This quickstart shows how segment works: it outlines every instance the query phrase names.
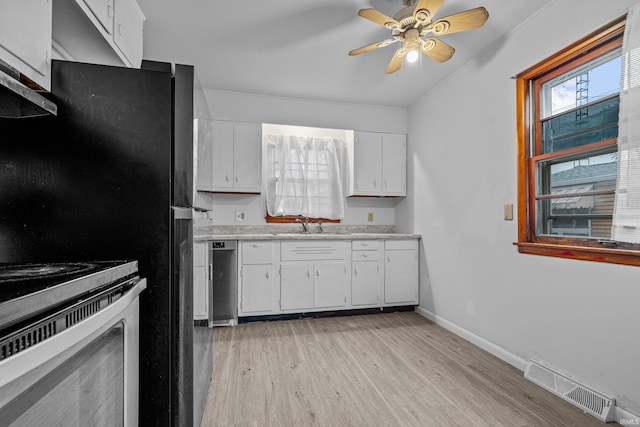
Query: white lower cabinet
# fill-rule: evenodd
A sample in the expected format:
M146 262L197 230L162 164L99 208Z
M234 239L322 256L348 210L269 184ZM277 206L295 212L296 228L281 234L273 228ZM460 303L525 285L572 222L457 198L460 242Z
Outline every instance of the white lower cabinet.
M394 240L385 242L384 291L384 305L403 305L418 304L418 240Z
M333 308L344 307L346 303L347 272L347 268L344 261L337 261L335 262L329 262L319 263L314 266L315 273L314 280L314 308Z
M290 263L280 265L280 308L283 310L302 310L314 308L314 293L313 264L297 263Z
M352 245L351 288L351 305L358 308L371 307L379 306L380 302L380 293L382 282L382 271L380 265L380 243L375 240L353 240Z
M272 312L273 310L274 288L273 265L242 265L241 279L243 284L240 301L240 308L243 313Z
M418 239L371 240L359 239L355 240L301 240L245 241L240 243L239 306L239 316L249 316L382 307L409 305L416 305L418 301Z
M208 308L209 288L208 283L210 279L210 275L208 261L208 242L205 241L201 242L194 242L193 261L193 304L194 320L204 320L208 319Z
M274 274L274 256L276 243L272 241L242 241L240 245L239 256L240 269L239 276L238 297L239 305L238 310L239 316L274 314L277 298L277 280Z
M346 293L348 281L346 258L347 241L288 241L281 244L280 287L280 308L284 311L335 309L344 308L346 304Z

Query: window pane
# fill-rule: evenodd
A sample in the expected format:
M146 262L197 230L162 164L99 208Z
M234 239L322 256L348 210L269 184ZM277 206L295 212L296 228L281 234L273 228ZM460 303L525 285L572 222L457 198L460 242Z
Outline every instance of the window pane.
M542 123L543 143L543 152L547 153L559 151L574 147L581 146L616 137L618 133L619 96L589 106L558 115Z
M619 50L599 58L545 83L542 88L542 111L541 115L543 119L616 94L620 92L621 72L621 66L622 62Z
M561 235L600 238L610 238L615 185L617 176L617 164L616 153L606 153L559 162L552 160L538 163L540 178L537 194L545 198L537 202L538 225L537 235Z

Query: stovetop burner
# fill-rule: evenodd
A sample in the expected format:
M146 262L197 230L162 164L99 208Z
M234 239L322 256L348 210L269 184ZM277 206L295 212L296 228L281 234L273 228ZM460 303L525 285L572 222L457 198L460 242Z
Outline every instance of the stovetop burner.
M18 264L0 265L0 283L4 283L20 281L32 279L46 279L59 278L70 274L88 272L95 268L95 264L83 263L52 263L48 264Z

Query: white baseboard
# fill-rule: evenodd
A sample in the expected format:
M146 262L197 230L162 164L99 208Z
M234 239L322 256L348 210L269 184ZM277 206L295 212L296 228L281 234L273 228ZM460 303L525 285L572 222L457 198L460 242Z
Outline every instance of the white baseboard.
M415 312L450 331L455 334L465 339L513 366L523 372L525 371L528 364L528 361L481 337L476 335L433 313L419 306L415 308Z
M441 317L419 306L415 308L415 312L441 326L455 334L465 339L518 369L524 373L529 363L528 361L481 337L476 335ZM639 416L619 407L615 407L616 413L615 419L621 424L634 425L640 425L640 416Z

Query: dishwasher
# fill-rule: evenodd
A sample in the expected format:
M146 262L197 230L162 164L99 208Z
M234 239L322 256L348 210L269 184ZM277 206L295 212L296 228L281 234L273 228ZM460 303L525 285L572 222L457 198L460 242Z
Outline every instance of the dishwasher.
M210 327L217 326L233 326L237 324L237 257L236 253L237 241L211 241L209 244L209 282L210 294L208 319Z

